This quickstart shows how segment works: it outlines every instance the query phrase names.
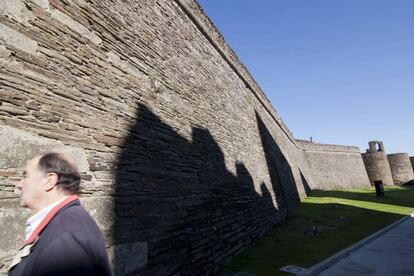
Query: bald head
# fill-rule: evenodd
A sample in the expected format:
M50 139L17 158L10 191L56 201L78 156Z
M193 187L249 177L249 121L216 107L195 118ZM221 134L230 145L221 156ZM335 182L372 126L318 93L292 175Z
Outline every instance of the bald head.
M57 183L57 187L62 190L69 194L78 194L80 189L80 174L78 170L77 166L74 160L62 154L56 153L47 153L47 154L37 157L32 161L38 160L38 169L46 173L54 173L58 176Z

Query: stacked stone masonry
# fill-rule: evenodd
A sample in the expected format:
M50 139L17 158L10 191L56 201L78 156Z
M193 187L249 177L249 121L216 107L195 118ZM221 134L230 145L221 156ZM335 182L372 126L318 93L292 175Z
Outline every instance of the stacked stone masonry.
M411 159L410 160L413 170L414 172L414 156L409 158Z
M410 159L407 153L396 153L392 154L388 154L387 157L389 162L393 180L395 186L396 185L403 185L409 183L409 182L414 180L414 174Z
M82 199L103 230L116 274L140 273L144 275L195 274L217 270L223 263L284 218L288 209L298 203L303 190L296 160L298 156L296 146L275 120L276 114L249 74L231 52L226 54L232 65L223 56L189 16L187 11L196 10L193 17L202 17L198 6L172 1L52 1L3 1L0 27L1 51L1 98L0 115L3 148L1 174L1 211L3 228L9 222L11 227L1 229L8 239L2 239L0 257L4 268L19 245L27 213L18 208L18 197L13 191L13 185L20 176L24 161L40 153L52 150L69 152L85 165L81 167L84 178ZM210 23L206 32L217 34Z
M21 244L24 222L30 214L18 207L18 195L14 191L14 184L21 176L21 170L26 160L44 152L55 151L71 154L78 162L82 175L82 202L97 221L105 236L115 275L137 274L142 275L203 274L220 270L223 264L283 219L289 211L297 205L309 187L316 187L323 176L318 173L314 175L313 159L322 160L324 156L342 159L336 164L331 164L330 169L339 173L321 184L326 188L341 185L366 185L363 172L355 179L343 181L349 171L360 163L353 148L343 150L319 149L315 152L300 147L254 80L195 1L189 0L102 1L16 0L2 0L0 4L0 231L0 273L7 271L7 265Z
M363 160L372 186L377 181L382 181L383 184L387 186L409 184L414 181L414 175L413 168L407 153L402 153L386 154L383 142L381 141L369 141L369 148L366 152L362 154Z
M383 184L387 186L393 186L393 180L391 171L387 156L385 152L380 151L378 152L371 152L363 153L362 156L365 166L367 172L372 186L375 181L382 181Z
M297 140L297 145L301 148L304 161L309 169L312 173L310 174L312 178L311 182L310 189L315 189L324 190L363 187L370 187L370 182L358 147L336 145L320 144L301 140Z

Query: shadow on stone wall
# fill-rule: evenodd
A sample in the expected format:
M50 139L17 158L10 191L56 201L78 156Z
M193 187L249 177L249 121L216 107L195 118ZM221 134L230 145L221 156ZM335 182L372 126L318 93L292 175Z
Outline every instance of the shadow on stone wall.
M256 118L262 144L264 151L269 173L271 180L273 189L276 195L276 198L280 208L278 209L287 209L288 211L300 204L300 198L293 175L291 167L277 144L271 135L269 131L257 112L256 113ZM307 185L307 183L303 185Z
M300 174L303 185L306 196L308 196L310 194L311 190L311 188L308 182L303 174L302 170L298 170L300 171Z
M137 110L136 122L131 127L123 145L123 149L118 161L116 173L116 186L114 195L115 213L113 232L113 241L115 245L114 266L117 275L169 275L177 273L187 275L202 274L207 271L216 271L232 256L239 252L273 225L285 218L286 211L281 211L289 205L283 195L290 195L291 191L282 189L281 183L286 180L291 186L292 176L286 167L287 161L280 156L280 151L273 156L271 152L275 150L275 143L270 141L264 125L260 125L261 133L271 175L273 188L276 192L279 208L273 205L271 194L267 189L265 183L261 184L261 195L255 191L253 180L249 172L242 162L235 164L238 175L234 175L226 169L223 152L208 130L203 128L193 128L191 142L178 134L174 129L160 120L147 106L140 104ZM279 170L288 173L287 180L278 176ZM276 171L273 165L281 160L285 163Z

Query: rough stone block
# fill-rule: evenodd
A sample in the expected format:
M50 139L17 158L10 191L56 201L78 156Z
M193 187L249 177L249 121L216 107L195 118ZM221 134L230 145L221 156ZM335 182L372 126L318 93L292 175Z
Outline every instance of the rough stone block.
M31 215L29 211L20 207L19 206L19 199L11 200L2 199L0 202L0 231L1 235L0 244L0 259L9 258L13 256L21 246L24 240L24 226L26 221Z
M80 200L82 204L89 213L96 221L100 229L105 233L110 233L114 223L115 212L114 207L114 203L112 198L107 196L105 197L95 197L97 196L91 197L81 196Z
M52 151L70 155L74 158L81 172L85 172L89 171L89 166L85 150L65 145L60 141L44 138L28 132L7 126L0 125L0 152L2 153L2 157L0 160L0 169L19 168L23 168L26 161L38 155Z
M110 248L109 253L110 258L112 265L114 269L115 275L127 275L131 273L135 272L139 269L145 266L148 260L148 246L147 242L131 242L133 243L119 244L115 245Z
M5 44L8 45L12 46L17 49L24 51L30 54L35 54L38 48L38 43L32 39L25 35L8 26L1 23L0 24L0 41Z
M0 15L10 17L17 21L21 23L26 24L35 17L31 11L29 11L24 0L3 0L1 1L0 2Z
M51 9L51 16L60 22L64 24L73 30L77 32L92 42L93 44L98 45L102 43L102 39L87 28L64 13L59 10L55 9Z

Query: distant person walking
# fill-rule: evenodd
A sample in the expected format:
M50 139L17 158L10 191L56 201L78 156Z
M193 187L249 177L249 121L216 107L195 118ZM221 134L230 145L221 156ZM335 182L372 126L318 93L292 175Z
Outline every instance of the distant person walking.
M111 275L109 264L102 235L94 220L81 205L78 197L80 182L80 176L75 162L64 155L56 153L49 153L28 161L25 167L22 180L16 184L16 188L21 191L20 206L29 209L35 214L28 219L26 224L24 245L12 261L10 266L9 275L93 275Z

